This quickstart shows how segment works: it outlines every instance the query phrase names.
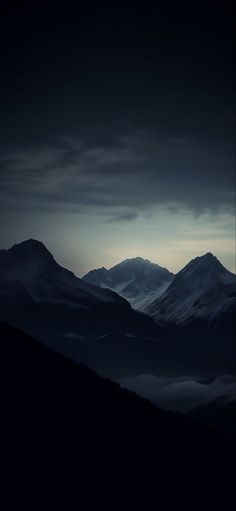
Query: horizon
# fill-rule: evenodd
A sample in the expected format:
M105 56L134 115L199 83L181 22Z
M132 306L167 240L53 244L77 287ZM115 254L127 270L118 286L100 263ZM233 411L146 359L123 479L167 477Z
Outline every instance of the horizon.
M209 254L217 258L221 264L225 267L225 269L234 274L236 273L226 266L220 258L213 252L209 251L202 253L195 254L194 256L187 260L185 264L176 271L173 271L171 267L166 265L161 264L156 260L152 260L149 258L143 257L139 255L134 256L130 257L126 257L116 262L110 266L101 265L100 267L95 265L83 273L79 273L72 267L66 265L61 262L57 256L57 253L52 249L43 241L39 239L34 238L30 237L32 238L27 238L18 242L13 243L7 247L2 247L0 250L8 250L13 247L25 243L32 241L35 242L42 243L45 247L51 254L57 263L63 267L73 272L77 277L82 278L88 273L93 270L98 270L103 268L107 270L111 269L115 266L120 264L126 261L132 260L139 259L155 264L171 272L175 275L187 265L191 261L199 257L203 257Z

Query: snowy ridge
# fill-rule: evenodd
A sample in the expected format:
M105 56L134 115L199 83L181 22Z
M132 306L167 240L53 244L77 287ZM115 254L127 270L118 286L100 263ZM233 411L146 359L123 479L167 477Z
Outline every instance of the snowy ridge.
M60 266L42 243L35 240L27 240L7 250L0 251L0 280L8 278L12 288L18 289L20 285L36 303L60 304L68 307L89 308L95 304L108 303L125 303L125 301L120 297L111 291L93 286L88 283L84 282L68 270ZM2 288L3 295L8 291Z
M146 310L156 321L172 323L180 325L184 325L193 321L204 321L208 323L218 320L235 306L236 288L236 276L225 269L215 256L209 253L191 261L178 273L169 287L163 295L152 303Z
M116 265L109 270L103 267L96 270L93 270L83 277L83 280L103 288L107 288L112 290L119 294L129 301L133 308L144 311L153 300L157 298L168 288L174 277L174 275L166 269L143 258L138 257L131 259L127 259Z

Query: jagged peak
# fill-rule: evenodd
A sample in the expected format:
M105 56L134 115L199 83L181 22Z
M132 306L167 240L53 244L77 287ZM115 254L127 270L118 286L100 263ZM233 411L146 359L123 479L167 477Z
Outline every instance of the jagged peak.
M22 255L27 256L28 254L31 258L32 256L47 257L53 259L52 255L46 247L43 242L40 241L35 239L30 238L12 246L7 252L11 255L19 256Z
M155 263L151 263L151 261L140 256L138 256L131 258L127 258L120 263L121 264L126 262L130 262L134 261L139 262L143 262L153 264Z
M22 248L26 247L43 248L47 250L46 246L40 241L36 239L30 238L19 243L15 244L10 248L14 249L12 248L18 248L22 247Z
M136 264L145 265L158 267L160 266L156 263L154 263L147 259L145 259L139 256L131 258L129 258L125 259L118 263L114 266L110 268L111 270L118 267L131 265L133 264L138 265Z
M235 278L235 275L225 268L215 255L209 252L193 259L176 275L176 279L173 282L173 287L180 279L184 278L185 280L189 278L192 279L194 275L194 279L195 278L201 279L199 281L203 278L205 279L208 274L209 277L214 275L222 280L222 278L231 279Z
M207 260L218 261L217 257L213 254L210 252L208 252L200 256L197 257L202 260Z
M89 271L88 274L91 274L97 272L104 272L104 273L109 271L107 268L103 267L98 267L100 268L96 268Z
M204 264L211 265L223 266L216 256L210 252L208 252L200 256L198 256L192 259L185 267L185 268L188 266L199 266L199 264L204 265Z

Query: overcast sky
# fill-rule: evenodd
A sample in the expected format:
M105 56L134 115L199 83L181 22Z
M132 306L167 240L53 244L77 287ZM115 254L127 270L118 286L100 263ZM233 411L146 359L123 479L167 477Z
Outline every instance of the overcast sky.
M82 8L66 2L62 8L51 2L44 6L24 2L18 5L11 2L1 16L1 60L0 181L1 249L30 237L42 240L61 263L81 275L93 267L110 266L127 257L144 256L176 272L192 257L211 251L231 270L235 271L235 164L234 142L233 23L229 2L217 6L212 3L166 2L164 7L145 4L142 10L127 7Z

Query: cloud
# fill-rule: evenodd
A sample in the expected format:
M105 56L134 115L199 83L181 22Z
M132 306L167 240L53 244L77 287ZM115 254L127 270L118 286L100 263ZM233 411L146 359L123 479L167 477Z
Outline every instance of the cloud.
M108 219L108 222L118 222L127 221L131 221L138 218L138 214L134 212L130 211L132 212L128 212L114 215L114 216Z
M1 173L0 178L2 207L23 208L27 206L34 209L47 210L60 207L66 211L76 211L80 213L93 210L99 214L107 215L108 221L114 222L134 220L139 213L151 214L152 210L161 206L173 211L182 207L190 209L197 215L207 210L216 211L222 208L228 210L233 208L235 194L232 165L209 151L201 140L189 137L169 137L151 132L134 130L124 133L114 131L110 132L104 128L82 133L80 137L66 136L58 138L57 144L44 146L33 146L23 151L16 148L9 153L2 152L0 156Z

